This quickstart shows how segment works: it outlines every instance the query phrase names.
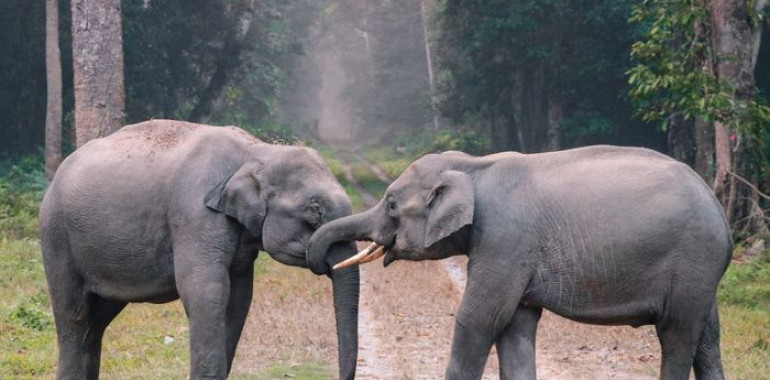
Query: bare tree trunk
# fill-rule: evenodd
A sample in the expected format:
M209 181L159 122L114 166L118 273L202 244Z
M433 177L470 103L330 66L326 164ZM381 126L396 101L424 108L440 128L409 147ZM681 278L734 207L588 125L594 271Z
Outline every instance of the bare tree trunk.
M437 110L435 92L435 83L432 60L428 22L429 20L428 12L426 2L428 0L421 0L421 11L423 30L424 42L427 68L428 74L431 103L431 108L433 115L433 125L435 131L439 130L439 118Z
M52 180L56 171L62 160L62 74L59 41L59 33L58 0L46 0L46 64L47 98L45 135L45 175L48 180Z
M695 145L693 133L694 126L692 120L686 120L679 114L674 114L669 117L669 123L667 133L668 146L670 156L679 161L687 164L692 167L695 162L695 153L694 151Z
M765 6L767 0L758 0L755 4L756 10L749 9L750 2L743 0L714 0L711 4L711 10L714 50L716 58L716 73L719 80L728 83L735 89L734 98L737 102L744 102L754 99L756 95L754 72L761 30L761 25L752 19L751 13ZM736 181L735 176L728 176L732 172L750 180L756 177L753 173L747 173L750 167L747 152L751 148L742 143L740 136L733 126L715 122L715 149L717 165L714 186L714 190L724 207L731 222L747 219L751 212L751 204L747 201L751 191L742 182ZM760 219L749 223L757 223L764 224L764 220ZM755 226L748 226L748 230L756 230ZM758 225L759 229L766 228Z
M695 159L694 170L708 183L713 183L714 177L713 171L715 147L714 146L714 127L711 122L701 118L697 118L694 123L695 142L697 149L695 155Z
M561 149L560 130L563 119L563 106L560 98L557 94L553 93L548 98L548 121L546 135L546 143L544 147L544 151L555 151Z
M75 107L76 140L78 147L93 139L105 136L119 129L123 124L125 101L123 69L122 25L121 0L71 0L72 16L72 37Z

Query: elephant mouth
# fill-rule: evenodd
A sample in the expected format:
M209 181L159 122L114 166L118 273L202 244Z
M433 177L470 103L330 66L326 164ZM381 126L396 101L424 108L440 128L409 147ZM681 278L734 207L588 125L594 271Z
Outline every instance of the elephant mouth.
M390 254L390 246L383 245L373 241L370 245L360 251L355 255L335 265L332 269L335 270L345 268L354 265L368 263L379 259L385 256L385 265L389 264L393 259Z

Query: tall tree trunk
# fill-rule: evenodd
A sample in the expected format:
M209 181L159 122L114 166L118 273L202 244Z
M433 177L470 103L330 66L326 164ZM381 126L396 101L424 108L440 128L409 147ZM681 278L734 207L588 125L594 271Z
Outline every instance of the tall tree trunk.
M546 142L544 147L544 151L555 151L561 148L560 130L563 119L563 107L560 96L555 91L548 96L548 119L546 135Z
M72 18L72 40L75 104L76 141L78 147L93 139L105 136L119 129L123 124L125 101L123 67L121 0L71 0Z
M429 18L428 5L425 3L429 0L421 0L421 11L423 30L424 44L425 48L426 64L428 73L430 97L431 101L431 110L433 114L433 122L434 132L440 129L435 88L435 83L431 52L429 29Z
M734 98L737 102L744 102L754 99L756 95L754 75L754 71L761 32L761 25L751 18L751 13L760 9L766 5L766 0L758 0L755 4L756 10L749 9L750 2L743 0L714 0L711 4L711 10L714 50L716 57L716 73L719 80L729 84L735 89ZM737 181L733 173L748 179L754 179L756 173L749 173L749 150L755 148L741 143L741 138L734 126L715 122L715 140L717 167L714 185L714 190L725 208L730 221L744 220L751 214L751 204L746 200L751 191L744 183ZM763 225L747 226L751 230L766 228L762 219L754 221Z
M669 121L667 133L668 146L670 156L679 161L693 167L695 163L694 124L692 120L686 120L679 114L674 114L669 117Z
M45 177L51 181L62 159L62 77L61 60L59 44L59 31L58 0L46 0L46 64L47 98L45 135Z
M714 177L713 169L715 148L714 145L714 128L713 123L701 118L697 118L694 122L695 144L697 148L695 155L695 159L694 170L708 183L713 183Z

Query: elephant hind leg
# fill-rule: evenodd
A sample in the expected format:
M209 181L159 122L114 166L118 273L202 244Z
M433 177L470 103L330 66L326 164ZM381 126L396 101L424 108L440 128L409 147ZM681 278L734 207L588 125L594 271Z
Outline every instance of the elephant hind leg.
M694 366L695 376L697 380L724 380L725 378L722 366L720 344L720 330L717 306L715 301L705 325L698 345L694 361Z
M125 303L108 300L86 291L81 291L69 294L52 296L52 300L56 325L59 350L59 358L56 378L60 380L65 379L82 379L93 380L99 378L99 374L102 338L106 328L127 304Z
M697 297L685 297L686 291L680 291L678 296L673 297L663 317L656 325L656 330L661 346L662 358L660 380L688 380L694 364L695 358L713 302L713 297L711 300ZM696 292L689 291L689 295Z
M500 380L529 380L536 379L535 352L535 343L537 326L542 313L542 309L519 305L510 324L505 329L498 339L496 344L500 366Z

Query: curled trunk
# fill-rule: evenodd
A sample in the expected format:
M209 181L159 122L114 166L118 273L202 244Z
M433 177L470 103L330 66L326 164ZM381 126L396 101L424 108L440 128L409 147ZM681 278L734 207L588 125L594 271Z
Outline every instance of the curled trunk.
M371 215L374 209L359 214L337 219L323 225L315 232L311 239L308 247L307 258L309 268L316 274L325 274L330 272L332 266L338 262L353 256L354 251L346 257L337 258L333 258L328 254L330 247L336 243L341 242L348 242L358 240L371 238L371 229L370 227L372 219Z

